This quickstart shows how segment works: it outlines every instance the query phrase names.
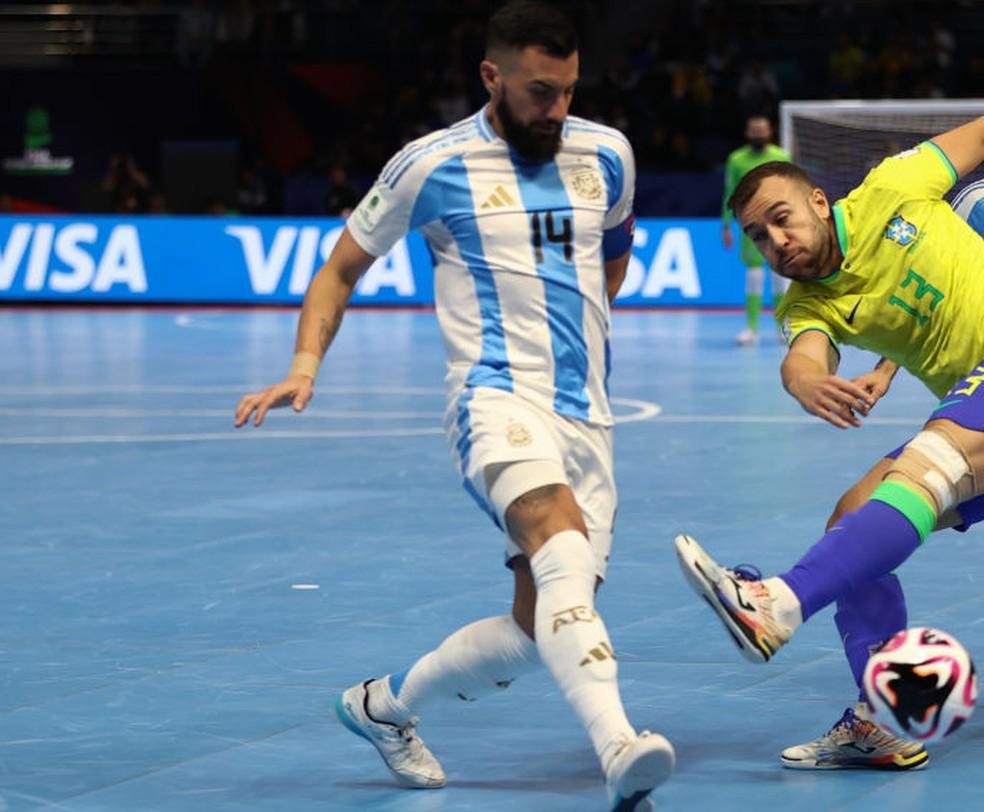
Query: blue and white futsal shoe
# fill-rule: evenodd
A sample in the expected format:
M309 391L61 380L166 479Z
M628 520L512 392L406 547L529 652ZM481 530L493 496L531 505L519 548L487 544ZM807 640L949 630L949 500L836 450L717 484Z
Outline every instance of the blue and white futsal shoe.
M610 812L652 812L655 808L649 792L670 777L675 765L675 754L671 743L661 735L643 731L637 738L625 740L613 756L607 771L606 784Z
M348 689L338 697L335 707L337 716L344 726L357 735L367 740L375 747L390 770L401 783L409 787L422 789L443 787L447 780L441 765L416 734L415 727L418 721L416 717L403 726L377 721L370 716L368 710L368 685L373 680L367 680Z

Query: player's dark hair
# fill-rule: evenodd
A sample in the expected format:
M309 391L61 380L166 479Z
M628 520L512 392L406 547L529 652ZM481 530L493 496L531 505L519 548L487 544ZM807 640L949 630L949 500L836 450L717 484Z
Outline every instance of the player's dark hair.
M486 55L495 50L521 50L529 46L541 46L549 55L559 58L566 58L578 49L577 33L571 20L559 9L547 3L534 0L511 0L494 13L487 24Z
M812 190L816 185L807 173L796 164L782 161L772 161L760 165L744 175L727 202L727 206L736 217L740 211L748 203L758 190L763 180L769 177L777 176L790 178L802 184L808 189Z

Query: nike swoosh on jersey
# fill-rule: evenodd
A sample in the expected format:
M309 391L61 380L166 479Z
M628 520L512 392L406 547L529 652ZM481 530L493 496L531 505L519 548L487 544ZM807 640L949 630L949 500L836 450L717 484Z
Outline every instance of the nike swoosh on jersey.
M853 325L855 316L860 305L862 300L863 299L859 297L851 311L849 315L844 319L848 325Z

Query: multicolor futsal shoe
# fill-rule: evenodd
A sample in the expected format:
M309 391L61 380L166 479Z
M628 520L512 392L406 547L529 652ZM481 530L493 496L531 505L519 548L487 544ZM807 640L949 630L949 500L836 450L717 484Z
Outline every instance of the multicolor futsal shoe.
M791 630L777 621L772 612L773 598L761 580L761 574L753 568L742 566L731 569L722 567L712 560L693 538L687 535L681 535L675 538L676 553L684 575L695 592L704 598L722 620L742 654L752 662L765 663L791 638Z
M661 735L643 731L635 739L626 739L612 757L606 774L606 786L610 812L650 812L656 808L649 796L652 789L661 784L671 775L675 765L675 754L671 743Z
M368 709L368 686L372 680L367 680L348 689L338 697L335 707L337 716L344 726L373 745L396 778L404 785L418 789L439 788L446 784L446 776L441 765L416 734L415 729L418 720L414 717L406 725L400 726L375 720L370 715Z
M921 744L893 736L865 718L866 707L860 703L856 708L848 708L838 722L824 735L810 742L787 748L779 756L783 766L792 769L827 770L848 769L862 769L892 771L919 770L928 766L929 755Z

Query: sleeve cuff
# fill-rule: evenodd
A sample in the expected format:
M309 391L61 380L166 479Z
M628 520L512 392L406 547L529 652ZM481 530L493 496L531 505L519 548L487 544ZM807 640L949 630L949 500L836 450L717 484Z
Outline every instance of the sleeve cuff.
M635 227L635 215L631 215L620 224L603 232L602 253L605 261L622 257L632 246Z

